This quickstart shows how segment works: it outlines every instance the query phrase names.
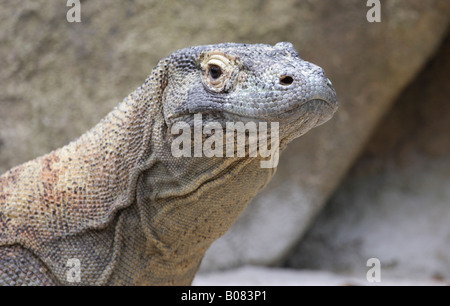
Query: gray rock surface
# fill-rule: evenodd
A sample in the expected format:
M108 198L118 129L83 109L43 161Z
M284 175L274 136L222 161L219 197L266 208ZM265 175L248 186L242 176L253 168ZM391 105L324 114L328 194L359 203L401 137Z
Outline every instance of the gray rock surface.
M389 114L381 123L362 154L327 206L292 254L286 264L290 268L314 269L352 273L359 273L367 269L365 265L368 258L375 257L381 261L382 272L411 279L433 278L437 280L450 279L450 107L449 99L450 95L450 34L436 56L407 88L396 102Z
M208 273L198 274L193 282L193 286L449 286L448 281L424 277L414 278L400 277L383 272L380 282L369 282L366 277L366 271L360 275L355 275L325 271L302 270L290 269L273 268L257 266L245 266L224 271L216 271L212 273Z

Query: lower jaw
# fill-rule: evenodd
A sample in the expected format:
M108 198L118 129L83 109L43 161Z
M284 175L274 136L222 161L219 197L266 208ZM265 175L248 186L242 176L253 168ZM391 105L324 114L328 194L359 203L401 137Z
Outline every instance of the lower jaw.
M323 100L315 99L294 107L286 111L256 116L238 114L224 110L217 112L210 112L202 113L202 123L205 124L209 122L218 122L224 126L228 122L240 122L244 123L253 122L257 123L262 122L280 122L280 128L285 127L296 129L306 125L314 125L308 129L316 126L321 125L330 119L336 110L331 104ZM180 117L175 121L184 121L193 124L193 115L191 114Z
M268 112L264 114L258 115L247 115L238 114L224 110L221 113L224 118L228 118L236 121L240 121L245 122L252 121L256 122L261 121L265 122L282 121L288 120L289 121L293 119L295 121L300 117L311 115L317 115L325 117L331 116L335 112L335 108L328 102L324 100L318 99L314 99L309 101L293 107L288 110L284 111L276 112Z

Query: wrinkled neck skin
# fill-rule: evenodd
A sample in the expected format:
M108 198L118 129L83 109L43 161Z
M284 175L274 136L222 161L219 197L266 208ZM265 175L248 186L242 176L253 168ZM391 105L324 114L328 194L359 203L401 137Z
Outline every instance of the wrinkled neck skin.
M0 236L0 246L18 244L37 255L62 283L66 285L67 261L72 258L79 258L82 264L82 282L87 284L154 285L190 285L205 252L212 243L227 231L253 197L265 186L275 172L275 168L261 168L259 158L241 158L173 157L170 150L172 138L163 117L159 97L161 97L160 86L149 81L131 94L96 126L75 141L62 148L13 169L0 178L0 211L11 220L5 234ZM36 200L30 204L20 195L21 191L32 194ZM51 223L46 221L47 214L54 216ZM35 216L30 219L22 216Z
M171 142L175 136L171 135L161 113L155 111L145 128L149 133L149 137L143 139L139 160L130 175L131 204L121 212L116 227L126 236L146 242L139 245L128 245L126 240L123 248L118 251L117 265L125 266L131 257L133 261L142 260L136 266L145 268L126 278L116 273L119 269L114 269L108 281L112 284L190 285L205 252L213 242L228 230L250 201L268 182L276 170L272 168L260 168L260 158L173 157L171 150ZM133 119L126 128L133 130ZM129 159L124 151L124 159ZM130 251L140 255L133 256Z

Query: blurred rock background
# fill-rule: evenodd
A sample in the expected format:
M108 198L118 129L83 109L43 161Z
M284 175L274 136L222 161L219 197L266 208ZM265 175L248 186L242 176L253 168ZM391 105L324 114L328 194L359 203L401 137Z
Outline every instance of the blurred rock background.
M285 264L290 267L350 272L360 274L367 270L364 263L371 257L379 258L383 266L383 270L393 276L411 275L418 278L425 277L432 279L450 279L450 94L450 36L448 36L434 57L400 95L393 107L381 122L361 155L353 166L335 194Z
M66 1L53 2L42 0L3 0L0 4L0 172L68 143L94 125L130 92L141 84L159 60L177 49L193 45L227 42L268 43L291 41L302 57L324 68L338 93L341 108L332 120L292 143L282 156L277 174L270 184L252 203L228 233L214 244L205 257L196 283L214 283L214 275L222 275L216 270L229 270L227 275L235 282L243 279L242 274L229 269L250 265L308 270L325 270L331 273L356 275L365 281L366 259L378 256L384 269L403 279L419 276L423 279L444 280L449 277L450 253L446 247L450 238L449 102L449 51L447 35L450 18L450 2L446 0L399 0L381 1L381 23L368 23L366 1L357 0L333 1L320 0L254 1L117 1L81 1L81 23L68 23ZM263 279L274 275L265 276L263 268L257 274Z

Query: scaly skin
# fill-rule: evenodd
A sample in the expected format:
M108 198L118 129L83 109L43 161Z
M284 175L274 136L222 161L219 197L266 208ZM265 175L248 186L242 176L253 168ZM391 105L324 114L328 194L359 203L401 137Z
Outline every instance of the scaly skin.
M250 201L267 183L274 173L275 168L260 168L261 157L173 157L171 144L175 137L170 131L175 123L183 121L193 125L194 113L203 114L203 124L214 120L225 126L226 122L279 122L281 151L293 139L330 119L337 108L336 95L322 69L301 59L291 44L282 42L274 46L229 43L188 48L176 52L159 62L143 85L133 92L95 127L70 144L12 169L0 177L0 284L14 285L23 284L36 285L69 284L122 285L190 285L205 252L212 242L225 233ZM81 282L70 282L68 260L75 258L80 262Z

